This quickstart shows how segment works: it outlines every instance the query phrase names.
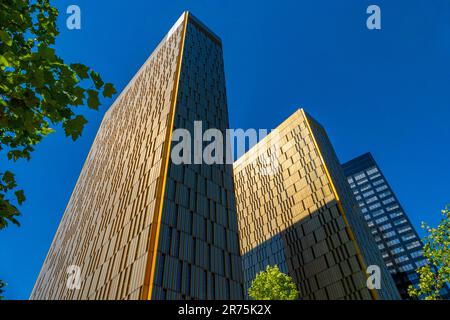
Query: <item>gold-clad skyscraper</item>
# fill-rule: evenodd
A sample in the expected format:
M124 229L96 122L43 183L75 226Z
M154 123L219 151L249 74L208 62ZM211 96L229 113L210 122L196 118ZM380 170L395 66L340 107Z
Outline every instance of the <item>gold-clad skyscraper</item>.
M391 276L385 267L379 251L360 213L330 142L323 128L301 109L296 112L237 161L234 165L234 170L241 251L244 268L245 287L248 288L257 273L265 269L267 265L276 265L284 272L289 274L297 284L301 299L398 299L399 295ZM380 288L368 287L366 271L369 266L379 267L381 277L379 282ZM372 284L378 286L375 280Z
M232 165L175 165L170 160L172 131L177 128L184 128L192 132L194 121L201 120L205 129L217 128L223 132L228 128L228 118L222 48L220 39L197 19L186 12L179 19L105 115L81 173L31 295L31 299L239 299L243 297L242 272L238 241L232 169Z

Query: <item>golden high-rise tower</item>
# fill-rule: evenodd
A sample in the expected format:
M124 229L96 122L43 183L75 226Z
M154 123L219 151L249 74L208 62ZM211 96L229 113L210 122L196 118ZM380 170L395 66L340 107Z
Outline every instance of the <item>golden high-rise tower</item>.
M243 297L241 262L239 252L232 169L232 165L174 165L170 160L171 138L174 128L184 128L192 132L193 122L201 119L204 128L217 128L224 132L228 127L228 118L222 48L220 39L187 11L179 19L105 115L60 224L31 295L31 299L239 299ZM75 287L79 270L79 290Z
M301 299L398 299L399 295L394 283L384 264L376 244L361 215L331 144L324 129L301 108L234 163L234 170L241 251L243 261L246 290L257 273L265 269L269 265L275 265L293 278L298 288ZM369 266L379 267L381 288L367 286L367 271L372 272ZM377 287L377 280L370 283Z

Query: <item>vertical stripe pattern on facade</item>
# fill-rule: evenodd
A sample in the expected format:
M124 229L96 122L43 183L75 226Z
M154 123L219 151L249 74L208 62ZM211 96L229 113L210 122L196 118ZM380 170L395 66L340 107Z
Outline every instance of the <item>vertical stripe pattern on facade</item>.
M388 272L383 278L383 288L374 292L367 287L365 266L368 261L359 251L364 241L360 239L360 233L354 229L361 226L348 222L355 213L348 210L348 198L341 196L343 191L334 180L342 177L334 172L342 169L336 166L337 160L331 145L323 143L326 136L324 131L319 133L316 128L317 124L302 110L298 110L276 129L277 134L271 133L234 163L234 169L241 252L243 257L245 288L249 287L256 274L270 264L277 264L293 278L297 285L301 299L355 299L398 298L398 293ZM273 145L278 145L278 170L273 174L263 174L264 154L261 150L271 149ZM277 142L270 141L276 138Z

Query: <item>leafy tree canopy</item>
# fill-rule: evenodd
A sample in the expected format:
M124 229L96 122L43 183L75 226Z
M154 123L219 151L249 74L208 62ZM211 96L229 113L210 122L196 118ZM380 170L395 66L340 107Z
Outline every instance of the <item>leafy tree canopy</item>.
M294 300L298 298L298 293L297 288L291 277L281 272L277 266L267 266L266 270L259 273L253 281L248 291L249 296L253 300Z
M3 294L4 292L4 287L6 286L5 281L4 283L1 279L0 282L0 300L3 300L4 298Z
M408 292L411 297L426 300L437 300L442 299L441 293L446 283L450 284L450 206L448 206L442 212L443 217L437 228L432 228L423 222L421 227L426 230L428 234L423 240L424 245L423 254L428 261L427 265L420 267L416 270L419 276L420 281L417 287L410 286Z
M50 0L1 0L0 5L0 156L6 156L10 160L29 159L35 145L54 130L51 127L61 123L66 135L75 140L80 136L87 121L83 116L75 113L75 107L85 105L97 111L100 104L100 94L109 99L117 92L112 84L104 82L98 73L81 63L66 64L57 54L54 48L55 39L59 34L56 23L58 10L50 4ZM19 225L17 218L19 211L13 203L21 204L25 200L24 191L18 190L13 172L0 170L0 230L6 227L9 222Z

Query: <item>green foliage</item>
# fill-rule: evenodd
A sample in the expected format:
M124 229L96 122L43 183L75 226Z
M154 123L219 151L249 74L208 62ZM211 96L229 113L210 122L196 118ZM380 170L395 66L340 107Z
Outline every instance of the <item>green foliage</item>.
M450 206L447 206L445 210L442 211L443 218L437 228L432 228L422 222L422 227L426 230L428 234L423 240L424 245L423 252L424 257L428 260L428 264L422 267L420 267L415 271L418 273L420 281L418 287L409 286L408 293L411 297L424 300L437 300L442 299L440 293L445 284L450 282Z
M53 132L52 126L61 123L66 135L75 140L80 136L87 121L82 115L75 114L74 108L86 104L90 109L98 110L100 105L99 92L108 99L117 92L111 83L104 83L99 74L81 63L66 64L57 54L54 49L55 39L59 33L56 23L58 10L50 4L50 0L1 0L0 6L0 151L6 152L8 160L30 159L30 155L34 148L44 137ZM15 195L14 202L20 205L25 199L23 191L17 189L13 173L0 171L0 229L5 228L9 222L17 224L18 209L7 198L9 192Z
M4 292L4 287L6 286L5 281L4 283L1 279L0 282L0 300L3 300L4 298L3 294Z
M249 289L248 294L252 300L294 300L298 298L298 292L296 286L291 277L281 272L277 266L267 266L266 270L259 273L253 281Z
M16 218L20 214L16 206L12 204L10 200L5 198L5 196L9 191L14 190L17 186L13 172L7 171L3 173L0 172L0 230L5 228L8 224L8 221L16 225L20 225ZM14 193L16 202L20 205L25 199L23 190L16 190Z

